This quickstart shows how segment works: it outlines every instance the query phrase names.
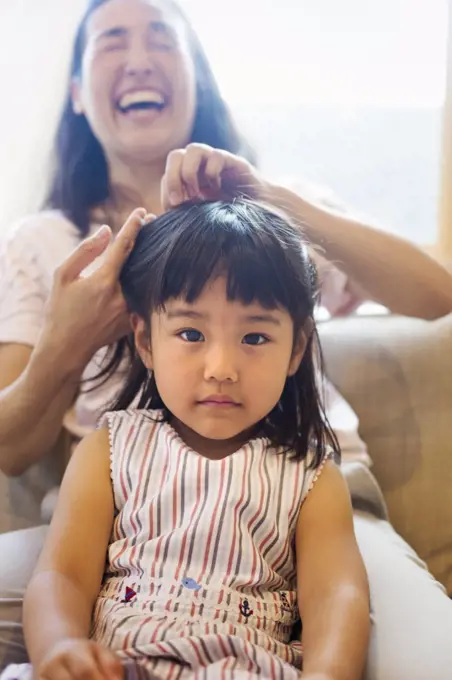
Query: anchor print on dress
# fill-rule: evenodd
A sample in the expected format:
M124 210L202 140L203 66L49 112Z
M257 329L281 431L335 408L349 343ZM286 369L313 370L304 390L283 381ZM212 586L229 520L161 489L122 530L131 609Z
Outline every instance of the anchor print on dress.
M136 597L136 593L132 588L128 587L126 587L126 589L125 596L123 600L120 601L123 603L129 603Z
M280 592L281 604L281 612L287 612L291 613L292 611L286 595L284 592Z
M245 599L240 603L239 608L240 612L245 619L245 623L249 622L248 621L248 618L253 615L253 610L250 609L249 603L247 599Z

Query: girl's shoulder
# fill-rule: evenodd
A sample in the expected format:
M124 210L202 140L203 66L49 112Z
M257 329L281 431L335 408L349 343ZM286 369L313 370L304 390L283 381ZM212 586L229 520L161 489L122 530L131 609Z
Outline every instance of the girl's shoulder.
M314 445L308 451L306 457L302 458L297 458L293 451L279 447L275 448L268 441L267 450L267 455L270 454L270 459L274 464L274 474L279 474L288 491L293 487L299 490L301 503L304 502L316 483L325 468L326 464L330 461L334 464L337 464L336 456L332 446L326 445L323 455L319 461Z
M98 428L106 429L109 433L110 445L112 447L120 441L126 440L131 432L139 432L140 436L150 437L151 431L158 433L164 426L163 416L161 411L155 410L132 408L115 411L107 411L101 417L98 423Z
M111 479L114 489L118 490L120 482L126 476L128 480L132 480L130 490L154 459L159 460L169 455L168 447L165 446L165 423L162 422L160 412L130 408L126 410L106 412L98 423L103 434L103 442L107 441L109 454ZM116 501L116 507L122 507L122 502L117 496Z

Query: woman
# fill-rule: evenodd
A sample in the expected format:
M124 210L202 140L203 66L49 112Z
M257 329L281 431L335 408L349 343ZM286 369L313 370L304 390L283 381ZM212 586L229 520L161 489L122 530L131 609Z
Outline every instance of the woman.
M43 459L57 439L63 423L76 436L92 428L98 412L115 388L112 384L79 394L81 378L91 379L99 370L97 352L123 335L128 325L116 275L132 244L145 211L156 213L192 194L247 193L285 208L294 218L303 222L311 242L322 245L327 259L342 262L340 295L335 296L334 312L343 313L353 306L358 290L399 313L433 319L452 311L452 280L446 271L413 246L399 239L320 208L289 191L264 181L248 163L233 154L247 154L231 120L194 33L174 4L139 0L94 0L82 21L74 50L71 85L58 133L56 172L49 198L50 211L28 219L11 233L1 255L0 354L0 467L6 475L19 475ZM448 678L452 664L448 630L452 629L452 604L405 544L382 519L363 512L356 516L356 530L371 582L374 622L366 677L370 680ZM21 595L41 546L44 528L1 536L2 571L0 583L5 595L0 612L0 637L10 641L0 663L25 658L20 635ZM365 448L357 434L357 420L346 404L331 391L329 407L331 419L340 437L345 459L350 451L365 460ZM214 164L222 187L201 182L207 164ZM93 235L103 221L118 235L106 253L111 234L107 228ZM125 222L126 216L139 204L146 208Z

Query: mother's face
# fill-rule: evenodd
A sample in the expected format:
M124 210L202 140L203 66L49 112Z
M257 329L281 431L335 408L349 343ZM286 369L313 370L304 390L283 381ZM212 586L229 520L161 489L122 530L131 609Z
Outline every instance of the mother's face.
M85 115L94 133L102 145L109 161L114 162L115 158L128 162L152 163L162 161L172 149L185 146L189 141L194 121L196 105L196 79L186 26L182 17L164 1L128 0L109 0L92 13L86 27L85 46L80 77L73 81L73 98L74 110Z

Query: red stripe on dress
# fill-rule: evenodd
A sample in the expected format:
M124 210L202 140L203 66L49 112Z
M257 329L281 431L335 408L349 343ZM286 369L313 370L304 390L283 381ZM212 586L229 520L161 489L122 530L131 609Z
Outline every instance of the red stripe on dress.
M141 633L145 627L153 618L152 616L149 616L144 619L139 621L137 626L136 624L133 630L134 638L134 643L132 648L134 651L138 651L137 648L139 644L139 638Z
M303 474L295 474L295 486L292 493L293 493L292 502L288 515L289 519L293 515L295 507L300 500L299 496L301 488L302 483L305 477L305 466L303 466ZM276 571L287 554L288 541L282 541L282 546L279 555L276 556L273 562L273 569ZM297 471L301 472L299 468L302 466L297 466ZM288 479L290 479L290 475L287 475Z
M171 668L170 667L170 672L167 678L167 680L172 680L172 679L176 672L177 672L180 670L180 666L175 664L174 662Z
M127 502L127 490L125 476L127 468L133 453L133 449L130 445L130 441L135 431L135 423L136 419L135 417L126 434L123 448L123 454L120 460L119 475L118 473L120 486L123 493L124 501ZM114 557L112 561L117 569L123 568L120 562L120 560L126 551L129 545L131 539L126 537L127 535L122 523L125 519L124 508L119 518L124 537L121 549ZM120 418L121 425L125 424L123 414L118 414L118 418ZM115 446L115 450L119 447Z
M171 680L177 670L180 670L180 666L176 665L176 663L172 663L169 669L169 671L168 675L165 675L165 680ZM156 677L154 674L150 677ZM164 661L168 661L165 657ZM148 673L146 673L146 677L148 677Z
M121 462L119 472L119 481L122 492L125 500L127 497L127 492L126 481L124 475L125 472L124 467L124 459L126 456L126 452L130 443L130 440L135 430L135 426L133 422L127 433L124 444L124 450L123 448L124 453L122 459L121 457Z
M222 651L224 657L227 657L229 654L229 652L226 647L222 638L221 634L218 634L217 637L217 641Z
M166 616L163 621L159 624L157 624L155 628L151 637L151 643L155 643L157 641L157 637L158 633L161 629L166 627L167 623L167 621ZM146 623L149 621L153 621L151 620L155 617L149 617L149 619L146 619Z
M154 554L154 559L151 566L150 572L151 578L155 578L155 573L158 562L160 555L161 546L165 536L161 535L158 539ZM165 462L162 471L159 487L161 489L163 485L164 480L166 476L169 464L169 457L167 449L166 451ZM152 514L152 518L154 521L154 515L153 511L155 504L153 500L150 505L150 516ZM150 531L151 535L154 535L155 531L153 524L154 522L150 526ZM158 499L158 508L161 503L161 497L159 494Z
M162 656L168 656L168 649L164 642L155 642L155 645L160 652Z
M123 642L122 649L125 650L129 647L129 642L131 635L132 635L132 630L129 630L129 631L126 635ZM134 634L136 632L134 631L133 631Z
M272 653L270 651L270 655L271 673L271 678L274 680L276 680L276 670L274 657Z
M258 611L259 611L259 617L256 617L256 628L259 630L261 627L261 616L262 608L261 603L258 599L256 602Z
M196 492L196 501L191 513L187 526L183 534L179 554L179 559L174 578L178 582L181 578L180 574L184 561L187 544L193 524L195 518L202 499L201 489L202 475L204 464L204 460L202 456L198 456L197 461ZM171 610L172 598L170 597L167 601L165 608L169 611ZM160 566L161 574L165 563L163 562ZM169 554L169 537L167 544ZM186 448L185 443L181 447ZM185 475L187 472L187 467L186 469Z
M226 475L225 476L226 459L222 459L220 467L220 487L212 518L207 536L207 549L205 555L203 564L197 580L198 583L201 583L207 568L212 545L212 537L214 533L214 529L219 527L215 527L217 517L220 506L223 502L222 498Z
M177 452L177 459L176 468L173 480L173 490L172 494L173 506L173 514L172 529L174 530L176 527L178 515L178 502L180 501L179 486L180 482L179 477L180 468L182 463L183 457L182 455L184 446L180 446ZM176 586L173 584L170 589L169 593L171 596L174 592ZM169 545L168 547L168 554L169 552Z
M272 526L271 531L267 534L260 543L258 547L259 553L263 553L265 546L272 541L274 537L277 532L277 526L276 521ZM271 462L276 465L278 478L281 478L282 459L281 456L286 454L275 454ZM272 471L270 468L269 473L271 477Z
M223 579L223 584L226 585L230 576L236 548L237 526L237 522L239 509L244 499L248 465L250 458L250 450L248 446L246 448L245 463L243 467L241 495L234 508L233 534L232 539L228 563L226 573Z
M186 638L188 642L193 649L200 665L205 667L205 662L200 652L199 646L195 642L192 638Z
M149 464L149 459L148 455L151 448L151 445L154 433L154 428L151 428L149 435L146 440L144 451L142 454L142 461L139 469L138 486L132 510L129 516L133 527L132 516L136 514L139 499L141 501L141 487L146 484L146 476L143 474L146 464ZM132 547L130 554L130 565L133 566L140 566L134 563L135 554L137 551L137 542ZM139 527L135 527L135 535L137 532Z
M193 509L186 529L184 532L182 539L178 565L177 566L175 576L176 580L179 580L183 562L184 561L186 546L188 540L188 536L201 501L201 488L203 461L201 456L198 456L197 462L198 462L196 485L197 496L195 505Z
M263 455L260 460L258 472L261 484L261 489L258 509L254 515L249 521L247 527L249 533L251 528L251 527L261 515L264 504L264 482L262 470L263 464L265 459L265 455ZM257 560L258 553L256 545L253 540L253 552L252 563L249 580L241 586L242 591L245 592L246 588L250 586L254 582L257 568Z

